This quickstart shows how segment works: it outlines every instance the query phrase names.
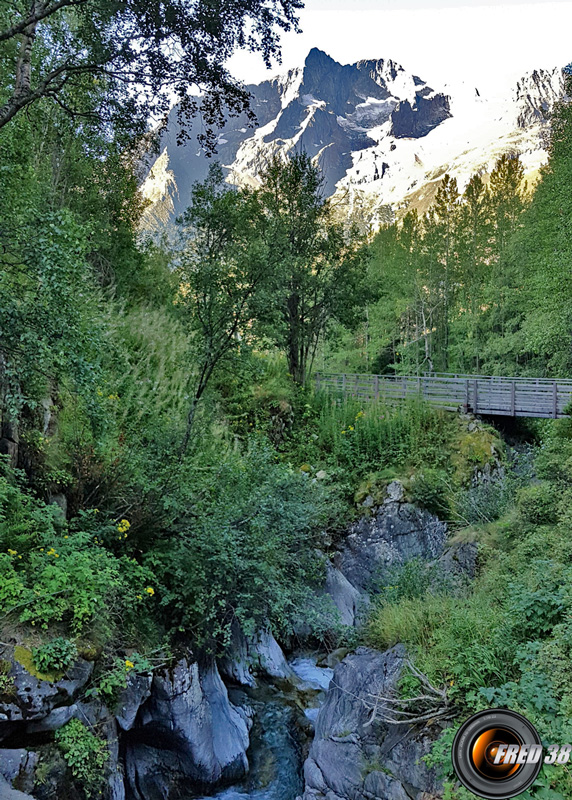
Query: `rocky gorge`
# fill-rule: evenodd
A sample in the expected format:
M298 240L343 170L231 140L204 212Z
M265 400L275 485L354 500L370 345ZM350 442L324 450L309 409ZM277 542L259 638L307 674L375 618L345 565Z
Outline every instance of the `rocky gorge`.
M268 629L247 637L236 624L226 656L219 661L187 651L172 664L148 674L129 673L127 684L112 708L88 692L94 664L84 656L62 676L44 676L34 671L24 648L2 644L3 685L0 706L0 799L5 800L76 797L68 770L53 742L53 733L74 718L93 728L105 740L106 800L169 800L216 795L221 800L252 798L264 800L373 800L380 798L403 800L433 796L438 790L437 776L422 760L441 731L440 725L388 725L374 710L376 696L394 696L407 658L400 644L383 653L366 647L342 648L330 653L292 652L289 659ZM395 567L416 559L454 580L464 580L475 572L476 548L474 544L447 545L447 526L433 514L408 502L401 482L389 482L381 503L368 496L363 502L363 516L351 526L328 561L325 587L342 625L349 631L358 626L372 594Z

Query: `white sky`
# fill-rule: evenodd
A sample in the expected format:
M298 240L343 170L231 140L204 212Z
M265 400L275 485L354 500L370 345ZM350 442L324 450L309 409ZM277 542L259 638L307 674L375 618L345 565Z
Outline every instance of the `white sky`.
M475 85L483 92L490 92L492 87L503 90L526 72L538 67L564 66L572 61L572 1L539 0L526 4L513 0L482 6L482 0L355 0L306 0L306 7L300 13L301 34L290 33L282 36L283 63L266 72L261 59L250 54L238 53L228 62L233 74L246 82L256 83L291 67L301 65L311 47L319 47L341 63L351 63L364 58L391 58L436 87L462 80Z

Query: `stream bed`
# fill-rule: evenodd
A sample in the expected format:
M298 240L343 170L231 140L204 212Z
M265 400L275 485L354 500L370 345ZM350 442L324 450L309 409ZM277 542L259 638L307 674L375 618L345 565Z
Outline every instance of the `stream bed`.
M292 692L285 692L282 687L265 686L251 690L233 690L229 692L234 703L250 706L254 712L254 720L250 738L251 743L248 754L250 768L248 776L240 783L209 796L205 796L200 800L294 800L303 793L304 785L302 774L304 761L312 738L312 726L334 670L316 666L316 657L302 656L292 660L289 665L300 681L299 687L292 686Z

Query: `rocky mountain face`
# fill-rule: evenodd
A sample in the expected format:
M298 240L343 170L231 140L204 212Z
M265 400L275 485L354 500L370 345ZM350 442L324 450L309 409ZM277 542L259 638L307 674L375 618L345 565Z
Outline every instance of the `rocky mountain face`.
M216 158L225 166L229 183L256 185L258 176L273 155L305 151L315 159L324 173L324 190L327 195L339 194L350 208L362 207L374 223L387 219L412 203L423 210L446 172L456 176L462 188L474 172L487 173L501 154L508 152L519 154L528 173L534 173L546 160L546 143L550 116L555 102L563 96L562 70L538 70L522 78L508 97L484 97L475 86L442 87L435 89L391 60L366 60L343 66L318 49L311 49L303 66L249 88L258 126L251 128L245 115L229 119L218 137ZM147 230L158 230L188 205L192 183L205 178L210 162L193 134L182 146L177 144L179 131L173 114L161 141L161 152L142 187L150 203L142 226Z

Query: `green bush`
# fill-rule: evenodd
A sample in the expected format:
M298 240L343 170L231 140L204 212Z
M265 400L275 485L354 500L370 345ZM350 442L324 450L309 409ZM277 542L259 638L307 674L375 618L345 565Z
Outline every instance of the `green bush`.
M72 775L84 791L86 799L100 794L105 775L104 769L109 757L106 742L97 736L78 719L72 719L55 733L55 740Z
M153 575L119 550L116 555L104 546L104 541L112 539L124 541L124 522L116 525L93 511L82 515L75 520L76 529L67 525L56 506L47 505L27 494L8 478L0 476L0 547L6 552L0 552L0 613L5 616L12 615L21 622L46 629L53 624L61 624L78 634L94 624L109 634L115 623L121 618L123 623L139 614L151 598L147 588L155 583Z
M427 468L413 476L410 486L409 492L412 502L443 518L448 518L450 511L447 477L444 471Z
M558 505L558 494L556 488L549 483L538 483L523 488L518 492L517 501L517 507L522 518L527 522L536 525L551 524L557 521Z
M162 602L172 626L191 633L198 643L226 642L233 619L237 619L247 631L252 631L269 623L285 633L291 632L294 620L305 617L310 622L313 614L318 612L313 587L323 574L323 563L317 551L319 528L328 510L326 489L300 471L277 461L274 451L263 438L252 438L247 453L232 452L213 463L189 463L180 485L188 487L188 501L182 493L176 501L180 506L176 534L158 543L145 560L157 575L161 584Z
M76 645L69 640L62 637L57 637L52 640L32 649L32 656L34 665L37 671L44 674L64 672L74 663L78 655Z
M511 477L503 473L495 473L487 480L470 487L459 490L454 496L453 509L453 517L462 524L481 524L495 521L507 513L514 503L515 487L514 482Z

